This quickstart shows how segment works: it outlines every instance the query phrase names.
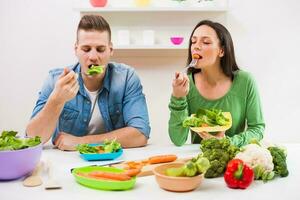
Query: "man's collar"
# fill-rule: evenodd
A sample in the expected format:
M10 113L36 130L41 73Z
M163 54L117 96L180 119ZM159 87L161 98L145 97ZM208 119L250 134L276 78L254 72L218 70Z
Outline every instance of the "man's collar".
M111 81L110 82L111 78L111 68L112 70L111 65L111 63L108 63L106 69L106 71L103 83L103 88L104 88L109 92Z

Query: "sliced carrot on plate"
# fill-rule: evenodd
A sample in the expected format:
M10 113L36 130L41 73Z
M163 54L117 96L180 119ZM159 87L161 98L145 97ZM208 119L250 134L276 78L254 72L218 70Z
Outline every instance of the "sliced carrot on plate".
M162 155L154 156L149 158L149 163L151 164L155 164L169 162L175 161L177 158L177 156L172 154L168 155Z

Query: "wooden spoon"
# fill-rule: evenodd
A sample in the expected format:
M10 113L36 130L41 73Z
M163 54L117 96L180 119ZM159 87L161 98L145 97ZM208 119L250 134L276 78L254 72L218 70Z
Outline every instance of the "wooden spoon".
M36 167L30 176L29 176L25 179L23 181L23 185L27 187L33 187L41 185L43 183L41 177L40 178L40 173L41 173L43 168L43 164L41 161Z

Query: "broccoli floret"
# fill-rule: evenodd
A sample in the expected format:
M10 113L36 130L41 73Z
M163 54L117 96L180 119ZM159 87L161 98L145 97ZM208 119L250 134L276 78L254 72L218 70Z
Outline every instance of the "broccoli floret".
M287 167L286 159L286 155L283 149L276 147L269 147L268 149L270 152L272 156L273 159L274 169L275 172L277 176L278 175L282 177L284 177L288 176L289 173Z
M196 164L190 161L191 162L186 163L183 169L183 174L188 177L192 177L196 175L197 173L197 168Z
M228 161L232 159L239 150L239 148L232 145L231 146L230 140L226 138L220 139L210 138L212 139L203 140L201 141L201 145L200 147L202 151L202 156L206 158L210 161L210 166L206 172L205 175L206 178L212 178L217 177L223 174L226 168Z
M225 172L226 164L224 166L224 162L221 162L217 160L212 160L214 161L210 161L210 166L206 172L204 176L206 177L204 178L213 178L218 177L223 174L224 170Z
M210 149L221 149L222 146L221 145L218 139L214 138L209 139L203 140L202 139L200 148L202 151L203 152Z
M239 151L240 153L240 148L236 147L238 146L230 145L227 150L229 154L229 158L231 158L229 160L233 159L236 155Z
M253 168L255 177L255 180L263 180L263 182L266 182L272 180L275 176L273 175L275 175L274 171L269 171L265 170L265 168L261 165L257 165L257 166Z
M223 150L227 150L231 145L230 140L226 138L223 138L219 140L219 141L221 145L221 147Z
M198 157L198 158L195 163L199 174L205 173L210 166L210 161L206 158L202 156Z

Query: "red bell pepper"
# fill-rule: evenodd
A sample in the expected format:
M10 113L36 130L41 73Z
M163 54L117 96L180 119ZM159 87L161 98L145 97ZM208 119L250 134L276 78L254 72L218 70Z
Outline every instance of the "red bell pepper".
M243 160L237 159L232 159L227 165L227 167L224 175L224 179L228 187L233 188L237 188L244 189L246 188L253 182L254 178L254 174L253 170L242 161Z

